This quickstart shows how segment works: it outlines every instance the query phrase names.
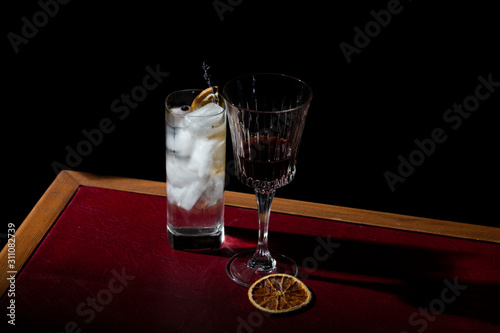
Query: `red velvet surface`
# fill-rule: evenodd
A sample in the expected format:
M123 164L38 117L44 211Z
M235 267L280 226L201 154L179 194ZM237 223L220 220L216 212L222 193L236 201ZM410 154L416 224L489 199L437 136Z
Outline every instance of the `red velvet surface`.
M234 283L226 275L225 264L233 252L255 247L257 216L255 211L230 207L225 210L226 242L222 250L209 253L174 251L167 242L165 219L165 198L90 187L80 187L75 196L18 276L16 282L16 328L22 331L43 332L169 332L301 332L310 330L327 332L499 332L500 268L500 246L493 244L272 213L270 225L270 248L287 254L303 265L301 277L314 294L313 304L303 311L285 316L268 316L256 310L247 299L247 289ZM5 293L0 301L0 306L5 312L9 299Z

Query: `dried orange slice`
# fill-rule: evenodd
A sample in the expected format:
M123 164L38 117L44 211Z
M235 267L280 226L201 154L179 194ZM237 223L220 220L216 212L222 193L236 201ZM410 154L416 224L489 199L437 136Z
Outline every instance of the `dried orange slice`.
M218 92L218 87L216 86L214 87L215 93L212 91L212 87L210 87L204 90L197 96L196 96L191 105L191 112L195 110L200 108L205 105L211 103L215 100L217 101L216 105L217 104L223 108L225 107L224 100L220 95Z
M276 314L284 313L294 311L303 307L310 303L312 296L310 291L305 284L295 277L287 274L270 274L258 280L249 287L248 294L249 299L254 306L265 312Z

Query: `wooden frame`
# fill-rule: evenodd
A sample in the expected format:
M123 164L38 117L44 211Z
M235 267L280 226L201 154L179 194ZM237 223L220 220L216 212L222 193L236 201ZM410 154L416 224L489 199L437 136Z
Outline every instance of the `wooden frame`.
M8 246L6 245L0 253L0 292L2 296L9 286L9 270L19 272L72 198L79 186L90 186L158 196L166 196L165 183L161 182L142 180L111 176L100 176L87 173L71 171L62 171L46 191L18 229L14 235L15 241L15 269L8 268ZM500 243L500 228L490 227L446 221L379 212L322 204L279 198L275 198L273 204L272 211L276 212L351 223L446 236L481 241ZM226 191L225 198L225 205L252 209L256 209L255 195Z

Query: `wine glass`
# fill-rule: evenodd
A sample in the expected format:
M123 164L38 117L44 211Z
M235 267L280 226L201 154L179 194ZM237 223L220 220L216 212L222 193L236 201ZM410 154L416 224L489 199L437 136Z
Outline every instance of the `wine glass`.
M263 276L276 273L285 273L297 276L299 268L297 264L291 259L281 254L271 253L268 248L268 229L271 207L276 189L289 183L295 177L297 156L306 117L312 96L312 91L303 81L283 74L258 73L242 76L229 81L222 90L227 102L230 129L236 168L237 177L244 184L253 188L256 194L259 220L258 244L256 250L247 251L234 255L229 261L226 267L229 277L236 282L247 287Z

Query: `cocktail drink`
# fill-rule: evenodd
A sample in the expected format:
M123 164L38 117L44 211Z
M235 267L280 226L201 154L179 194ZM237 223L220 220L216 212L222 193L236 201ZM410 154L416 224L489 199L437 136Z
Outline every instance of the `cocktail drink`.
M276 189L289 183L295 176L298 151L307 113L312 96L311 89L302 81L285 75L277 74L251 74L231 80L225 86L223 92L226 99L237 177L243 183L253 188L256 194L259 218L259 235L257 249L238 254L231 258L226 267L229 277L241 285L248 286L263 276L275 273L285 273L297 276L298 266L293 260L283 255L270 252L268 248L268 226L271 207Z
M224 239L223 219L224 215L225 157L226 129L226 116L224 99L218 95L214 95L211 88L204 90L184 90L171 93L166 100L166 109L165 116L166 124L167 228L168 238L171 245L174 249L195 250L206 250L220 248Z

